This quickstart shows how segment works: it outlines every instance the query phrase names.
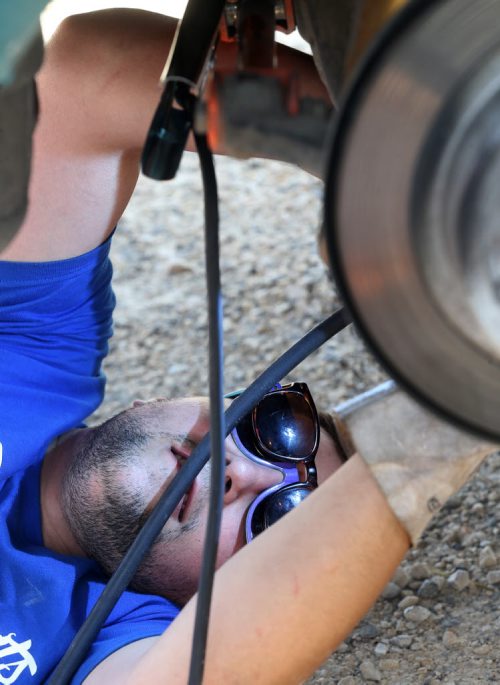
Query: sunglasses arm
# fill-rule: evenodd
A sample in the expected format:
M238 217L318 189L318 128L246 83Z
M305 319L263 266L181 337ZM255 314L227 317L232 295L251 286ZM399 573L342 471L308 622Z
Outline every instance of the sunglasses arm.
M462 486L481 463L485 457L499 448L497 444L472 435L449 424L418 404L390 381L336 408L332 415L341 445L348 456L356 452L360 454L381 488L389 504L415 544L432 517L457 490Z

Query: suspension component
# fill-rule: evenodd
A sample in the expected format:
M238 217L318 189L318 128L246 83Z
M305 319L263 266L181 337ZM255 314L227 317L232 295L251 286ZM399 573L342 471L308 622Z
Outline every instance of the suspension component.
M296 164L320 177L324 166L323 151L331 110L325 101L299 97L296 75L278 62L275 40L275 29L291 32L296 25L291 2L268 0L240 0L227 3L220 39L234 43L234 57L232 65L221 64L216 55L215 68L209 80L203 103L198 107L195 123L197 129L206 131L212 148L229 155L244 158L254 156L275 158ZM227 56L229 51L226 45L224 51Z
M442 2L419 0L406 5L382 31L371 47L340 111L330 156L325 192L325 231L334 273L359 329L391 375L416 396L442 414L465 427L498 441L500 432L500 240L498 231L500 166L500 140L498 133L500 102L500 3L489 0L449 0Z

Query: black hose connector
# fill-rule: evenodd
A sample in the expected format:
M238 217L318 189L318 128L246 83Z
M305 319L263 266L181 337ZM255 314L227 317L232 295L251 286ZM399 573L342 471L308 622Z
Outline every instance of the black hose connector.
M142 156L142 171L146 176L155 180L170 180L174 178L178 170L191 128L191 114L183 109L177 109L173 107L169 99L162 99L157 109L146 140Z

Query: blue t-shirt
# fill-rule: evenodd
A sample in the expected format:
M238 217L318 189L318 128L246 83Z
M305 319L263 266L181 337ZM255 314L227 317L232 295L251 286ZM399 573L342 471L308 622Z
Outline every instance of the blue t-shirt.
M80 257L59 261L39 263L0 262L0 441L1 447L0 482L15 472L42 458L48 445L54 437L81 424L99 405L103 398L104 378L100 370L102 361L108 350L108 340L112 333L112 314L115 302L111 284L112 267L109 258L110 240Z
M44 682L63 654L104 588L106 580L93 561L57 554L43 547L39 495L41 461L48 446L55 437L79 425L99 406L104 394L104 377L101 371L101 363L108 350L108 340L112 333L112 314L115 301L111 286L110 240L91 252L69 260L41 263L0 263L0 685L20 685ZM177 614L179 609L165 599L126 591L108 618L74 680L79 684L99 662L117 649L138 639L161 634Z
M0 554L1 561L0 600L0 684L33 685L45 682L105 587L106 580L95 563L88 559L60 555L44 547L42 543L39 492L41 463L30 467L24 474L18 473L5 482L0 492ZM161 634L176 616L179 610L171 603L163 598L125 591L106 621L72 682L76 685L82 682L94 667L107 656L121 647L142 638Z

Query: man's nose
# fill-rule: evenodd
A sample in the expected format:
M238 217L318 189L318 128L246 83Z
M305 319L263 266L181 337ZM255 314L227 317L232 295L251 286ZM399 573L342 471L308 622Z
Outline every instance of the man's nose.
M225 492L224 503L229 504L239 497L246 494L251 494L256 495L268 488L279 483L283 480L283 476L281 472L275 468L259 464L242 454L232 455L227 456Z

